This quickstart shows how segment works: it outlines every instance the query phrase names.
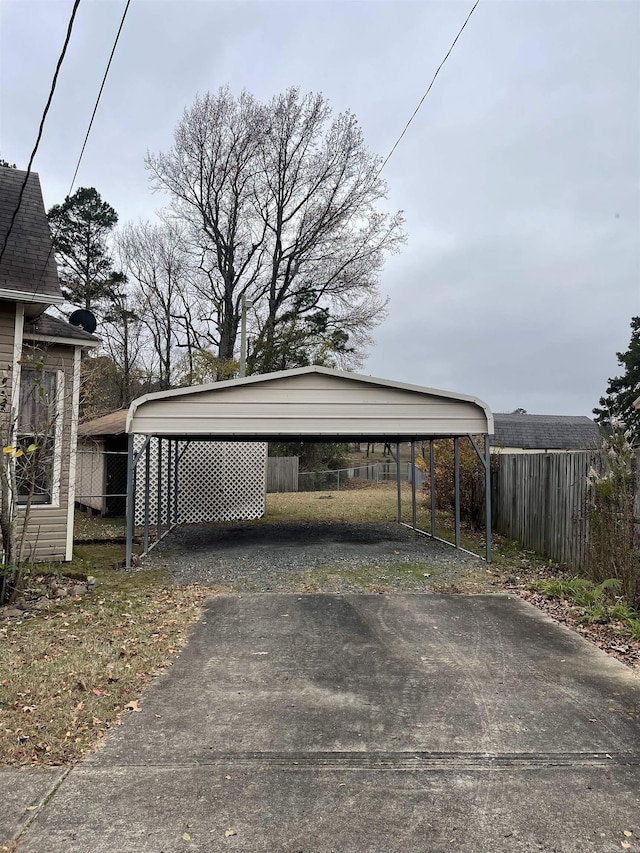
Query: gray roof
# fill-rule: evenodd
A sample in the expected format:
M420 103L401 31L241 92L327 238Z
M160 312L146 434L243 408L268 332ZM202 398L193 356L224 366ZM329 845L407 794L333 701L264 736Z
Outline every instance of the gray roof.
M56 339L70 339L77 340L79 344L96 344L100 343L100 339L86 332L82 329L72 325L66 321L45 313L36 318L35 320L25 323L24 332L24 336L27 338L34 334L49 337L54 344Z
M39 179L37 173L30 173L20 207L0 265L0 289L16 292L17 297L25 293L32 296L33 302L47 302L48 296L59 302L62 297L52 245L50 229L45 211ZM0 248L4 243L5 236L9 229L13 213L17 206L21 187L26 175L25 171L0 166Z
M491 438L491 445L495 447L510 447L535 450L585 450L594 449L600 445L600 431L598 425L586 416L511 414L494 413L494 434Z

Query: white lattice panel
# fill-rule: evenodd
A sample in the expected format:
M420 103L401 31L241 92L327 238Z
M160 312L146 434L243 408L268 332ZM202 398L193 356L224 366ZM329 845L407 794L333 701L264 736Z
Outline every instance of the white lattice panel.
M263 517L265 508L267 444L260 442L208 442L204 441L178 442L177 499L175 488L175 465L176 442L173 443L171 469L169 474L168 441L163 441L161 449L161 522L166 525L170 516L179 522L231 521ZM150 445L149 484L149 524L156 524L158 519L158 439L152 437ZM146 461L144 451L138 460L136 495L135 522L138 526L144 523ZM135 451L139 450L144 442L144 436L136 436L134 442Z

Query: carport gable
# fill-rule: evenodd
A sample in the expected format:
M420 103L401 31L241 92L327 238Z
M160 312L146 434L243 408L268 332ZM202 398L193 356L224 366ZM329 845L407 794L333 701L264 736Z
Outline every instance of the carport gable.
M132 403L127 420L127 433L189 438L205 437L216 440L298 440L321 441L381 439L397 442L432 436L452 436L493 433L493 419L487 406L477 398L314 366L276 373L147 395Z

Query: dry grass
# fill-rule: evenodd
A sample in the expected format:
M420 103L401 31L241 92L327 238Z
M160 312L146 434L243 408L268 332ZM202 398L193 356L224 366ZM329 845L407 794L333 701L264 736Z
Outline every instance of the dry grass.
M285 493L268 494L266 501L266 512L262 522L306 521L320 522L324 521L367 522L388 522L396 520L396 484L371 484L370 486L355 490ZM404 484L403 489L403 501L410 501L410 488Z
M123 540L126 534L125 517L105 518L86 512L76 510L74 524L74 538L76 543L100 540Z
M97 549L96 558L78 559L71 571L82 573L78 566L89 565L99 581L94 594L52 602L51 611L17 620L5 619L0 625L0 764L23 765L71 763L100 743L109 727L119 723L123 714L134 712L145 688L186 641L189 627L198 616L206 590L196 587L177 588L168 586L168 577L158 571L118 572L104 567L107 560L117 558L117 547Z

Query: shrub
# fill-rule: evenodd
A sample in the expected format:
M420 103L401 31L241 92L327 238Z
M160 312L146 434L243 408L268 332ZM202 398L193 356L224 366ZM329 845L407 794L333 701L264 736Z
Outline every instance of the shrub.
M476 529L484 528L485 520L485 504L484 499L485 489L484 468L468 438L459 441L460 505L461 520ZM454 511L455 505L454 472L454 448L452 439L439 439L434 442L436 509ZM421 448L421 452L416 461L419 468L427 475L424 484L425 495L430 504L429 461L429 445L425 443ZM482 447L483 438L476 438L477 446Z
M611 433L604 441L598 469L592 467L588 474L589 502L587 507L588 527L588 537L586 569L592 581L598 584L607 578L615 578L619 580L624 597L631 606L640 605L640 552L635 541L634 517L635 457L622 423L613 418Z

